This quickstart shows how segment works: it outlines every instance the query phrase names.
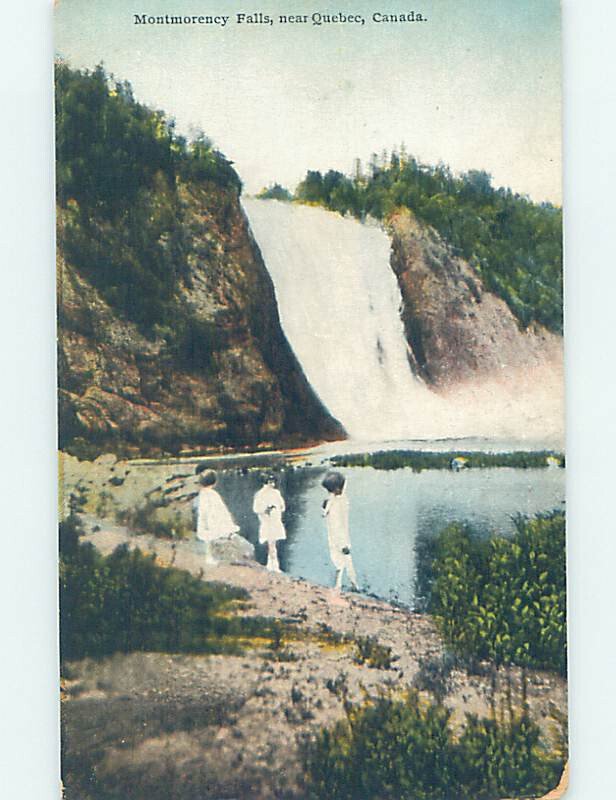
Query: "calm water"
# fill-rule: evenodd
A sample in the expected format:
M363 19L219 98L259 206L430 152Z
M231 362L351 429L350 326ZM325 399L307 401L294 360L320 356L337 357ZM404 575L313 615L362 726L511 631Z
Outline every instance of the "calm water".
M565 472L560 469L539 469L527 470L506 468L466 470L456 474L445 469L415 473L410 469L380 471L369 468L343 468L350 502L350 522L353 557L363 591L413 607L418 605L423 568L418 554L433 537L451 522L470 522L483 536L493 532L506 536L514 532L512 517L519 513L529 515L563 507ZM278 472L281 490L287 502L285 521L288 539L279 546L282 571L325 585L333 585L334 569L329 559L325 524L320 507L327 494L320 484L327 467L282 468ZM244 474L234 469L219 472L219 488L246 537L256 544L258 525L252 507L252 497L260 485L260 472L251 470ZM258 560L265 561L265 550L257 545Z

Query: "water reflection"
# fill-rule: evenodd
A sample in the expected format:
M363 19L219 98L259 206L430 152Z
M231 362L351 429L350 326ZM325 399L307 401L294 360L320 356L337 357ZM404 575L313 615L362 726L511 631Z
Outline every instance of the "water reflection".
M409 469L380 471L369 468L344 468L350 505L350 526L354 561L363 591L413 607L420 605L425 589L430 540L451 522L469 522L480 535L510 535L514 530L512 518L518 513L529 515L562 507L564 495L564 470L528 470L504 468L464 471L456 474L445 470L433 470L416 473ZM333 585L335 572L329 558L325 524L321 514L322 502L326 495L321 483L327 467L294 467L286 465L274 468L287 505L285 523L288 539L278 545L282 570L320 584ZM219 488L246 537L257 546L257 558L265 564L266 548L257 544L258 520L252 509L253 495L260 488L262 471L233 469L219 472Z

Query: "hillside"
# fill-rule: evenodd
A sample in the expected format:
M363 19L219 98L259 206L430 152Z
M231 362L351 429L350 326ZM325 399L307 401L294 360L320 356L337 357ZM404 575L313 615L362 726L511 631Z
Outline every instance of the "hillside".
M401 148L400 152L384 153L379 159L374 153L366 171L357 160L354 175L349 177L332 169L323 175L317 171L309 171L294 193L298 201L323 205L342 214L350 214L361 219L370 216L385 222L402 209L410 210L418 221L434 229L454 256L465 260L486 289L504 301L520 326L524 329L535 322L555 333L562 333L562 210L549 203L534 203L528 197L514 193L509 188L494 188L487 173L474 169L457 176L445 165L430 166L420 163Z
M414 362L414 370L430 385L441 389L496 376L500 379L519 379L521 371L527 376L546 366L556 369L562 360L562 337L535 321L523 328L503 298L486 289L484 281L465 259L455 255L436 231L421 221L408 209L400 209L389 217L387 227L392 242L391 265L398 279L403 301L402 314L406 336Z
M86 457L108 450L134 455L216 447L252 447L339 438L345 434L339 424L329 416L309 386L281 330L273 287L240 205L241 183L230 163L203 135L190 144L174 132L173 122L135 102L129 84L114 84L100 67L92 73L78 72L61 63L56 69L58 236L58 343L60 447Z

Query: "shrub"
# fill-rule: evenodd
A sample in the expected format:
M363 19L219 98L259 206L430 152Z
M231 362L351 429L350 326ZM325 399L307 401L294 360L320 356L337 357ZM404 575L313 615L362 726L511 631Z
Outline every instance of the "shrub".
M166 517L160 516L160 510L166 507L169 501L164 498L148 498L142 504L126 509L116 511L116 520L123 524L136 533L149 534L162 539L180 539L187 538L191 535L192 529L187 519L178 511Z
M482 720L468 715L462 732L456 735L450 723L451 712L440 703L424 700L417 691L410 690L401 697L382 695L358 705L346 704L346 718L329 729L323 729L304 745L303 760L306 793L311 800L443 800L495 800L502 797L544 793L555 786L563 766L562 760L545 751L540 744L538 727L525 714L511 715L508 721Z
M391 668L393 661L391 647L380 645L373 635L368 637L359 637L355 640L356 652L354 656L355 663L361 664L365 664L371 668L387 670Z
M431 658L421 659L419 663L419 670L413 681L413 687L421 691L426 691L433 695L438 701L442 701L450 692L452 688L451 673L456 665L456 658L450 652L443 655Z
M487 541L474 537L469 529L458 525L451 526L440 535L436 545L430 608L437 618L441 632L448 643L459 655L470 660L489 659L498 664L550 669L566 674L566 605L565 516L559 511L529 519L519 517L515 520L516 532L511 539L493 538Z
M293 200L293 196L290 191L278 183L275 183L267 187L262 188L260 192L256 196L260 199L269 199L278 200L284 202L289 202Z
M210 652L219 638L225 636L253 635L269 631L270 622L259 618L245 620L215 616L229 601L246 598L246 591L223 585L203 582L186 571L157 566L154 557L122 546L105 558L91 544L78 542L81 529L77 518L72 515L60 525L60 626L61 656L63 660L138 650L182 652Z

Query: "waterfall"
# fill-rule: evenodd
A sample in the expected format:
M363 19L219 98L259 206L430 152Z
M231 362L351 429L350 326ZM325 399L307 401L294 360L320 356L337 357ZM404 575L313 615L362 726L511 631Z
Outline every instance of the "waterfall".
M551 442L562 437L562 374L543 371L524 386L519 378L506 384L497 379L476 384L468 383L443 395L432 392L412 371L400 312L402 300L397 280L390 265L390 240L378 224L363 224L321 208L245 197L242 203L275 288L282 327L308 379L325 406L341 422L352 439L371 442L416 439L475 436Z
M390 243L386 234L379 226L363 224L317 208L274 201L264 201L247 198L243 204L275 287L282 327L312 386L324 404L354 439L399 439L419 435L423 430L413 412L429 392L411 370L400 312L402 300L397 282L389 264Z

